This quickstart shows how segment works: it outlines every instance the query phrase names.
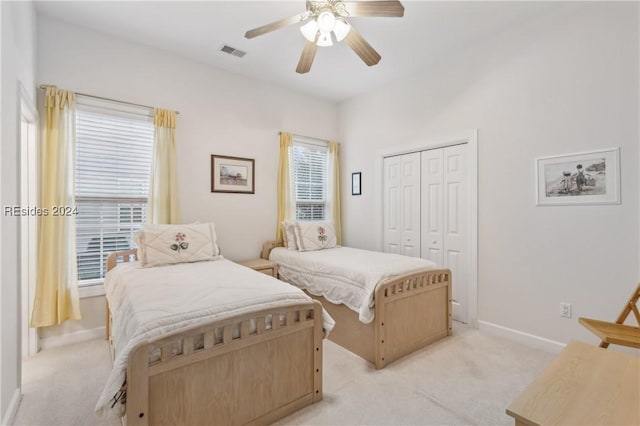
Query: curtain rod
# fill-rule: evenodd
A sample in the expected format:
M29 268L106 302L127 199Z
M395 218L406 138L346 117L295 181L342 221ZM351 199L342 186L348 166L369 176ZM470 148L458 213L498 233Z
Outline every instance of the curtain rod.
M329 142L328 140L312 137L298 134L292 133L290 134L293 136L295 136L313 140L320 142L325 142L323 143ZM278 134L280 135L286 132L279 131Z
M77 95L98 99L103 100L116 102L130 105L142 107L152 109L156 108L146 105L129 102L110 98L92 95L87 94L78 92L73 92ZM55 87L55 85L46 84L42 84L38 87L41 89L45 89L48 87ZM176 114L180 114L180 112L175 110Z

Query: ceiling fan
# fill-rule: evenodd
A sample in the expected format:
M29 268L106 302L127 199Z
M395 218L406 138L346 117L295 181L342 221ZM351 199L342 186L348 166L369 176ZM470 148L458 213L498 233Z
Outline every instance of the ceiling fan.
M250 39L287 26L307 21L300 29L307 41L304 47L296 69L297 73L303 74L309 72L318 46L332 46L332 32L337 42L344 40L359 57L369 66L377 64L381 58L380 54L347 22L346 17L402 17L404 13L404 8L400 1L382 1L378 0L362 1L318 0L306 0L306 11L294 16L261 26L246 32L245 37Z

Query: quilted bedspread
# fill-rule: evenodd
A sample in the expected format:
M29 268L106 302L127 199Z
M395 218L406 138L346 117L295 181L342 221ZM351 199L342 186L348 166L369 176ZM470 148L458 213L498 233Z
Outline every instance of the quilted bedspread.
M342 247L303 252L281 248L276 248L271 251L270 260L276 262L281 279L306 290L311 294L323 296L329 301L336 304L343 304L359 314L359 320L364 323L370 323L374 317L374 295L376 287L381 281L407 273L436 268L436 264L429 260L387 253Z

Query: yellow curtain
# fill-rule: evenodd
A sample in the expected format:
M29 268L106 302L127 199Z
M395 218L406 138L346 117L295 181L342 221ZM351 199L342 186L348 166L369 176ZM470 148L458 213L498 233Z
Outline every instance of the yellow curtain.
M292 195L291 184L291 179L289 165L290 150L293 145L292 133L281 132L280 137L280 152L279 165L277 198L278 210L278 218L276 234L276 239L281 240L284 236L281 224L283 220L287 219L292 217L292 206L291 199Z
M176 112L167 110L155 109L154 117L155 134L149 195L147 219L148 223L161 224L181 223L177 183L175 143Z
M334 224L337 240L337 244L342 245L341 213L340 200L339 158L339 143L335 142L329 142L329 158L329 180L328 185L331 219Z
M40 217L39 225L38 257L35 301L30 323L31 327L42 327L61 323L67 320L81 318L77 285L77 269L75 223L75 216L53 216L52 211L53 206L72 206L76 203L74 198L75 168L75 93L51 87L46 88L45 101L45 120L41 143L41 167L40 206L49 211L49 215Z

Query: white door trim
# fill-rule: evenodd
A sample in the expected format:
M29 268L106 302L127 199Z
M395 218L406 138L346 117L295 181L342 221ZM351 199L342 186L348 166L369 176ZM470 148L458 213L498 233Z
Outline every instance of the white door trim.
M38 332L37 328L29 328L30 314L33 308L33 301L35 294L35 265L37 253L37 231L36 216L24 215L20 220L20 264L21 309L22 357L34 356L39 351ZM18 113L18 139L20 143L20 203L21 207L34 206L33 196L37 193L37 152L33 152L34 147L37 151L37 142L39 127L39 115L34 103L21 83L19 83L18 91L19 95ZM30 140L24 140L22 132L22 123L23 117L29 124L30 130L34 132Z
M468 166L468 177L469 235L468 294L468 324L474 328L478 328L478 133L477 129L472 129L423 140L411 144L378 150L376 155L375 174L375 209L376 243L378 250L383 251L383 235L384 231L383 222L383 161L386 157L433 149L462 144L467 144Z

